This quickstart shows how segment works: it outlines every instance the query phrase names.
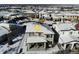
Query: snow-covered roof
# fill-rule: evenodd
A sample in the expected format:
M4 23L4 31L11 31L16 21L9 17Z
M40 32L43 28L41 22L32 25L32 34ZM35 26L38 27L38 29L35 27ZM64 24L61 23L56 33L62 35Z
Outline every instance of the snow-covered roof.
M60 15L62 14L51 14L52 17L57 19L62 18L62 19L64 18Z
M42 15L46 18L49 18L49 15L47 14Z
M53 24L55 22L51 21L47 21L47 20L43 23L49 24Z
M3 11L2 11L0 12L0 16L5 16L3 17L9 16L16 13L11 12Z
M52 15L64 16L79 16L79 13L77 12L64 12L66 11L62 12L61 11L58 13L53 13L50 15L54 16Z
M79 13L69 12L60 12L60 15L69 16L79 16Z
M73 31L72 34L73 37L79 37L79 31Z
M57 30L68 30L75 29L75 25L74 27L73 23L59 23L61 24L57 24Z
M79 14L72 14L68 13L70 14L63 14L67 16L69 15L70 16L79 16Z
M0 26L7 28L9 30L10 30L9 25L8 23L0 23Z
M30 10L25 10L24 13L36 13L34 11Z
M10 32L6 29L0 26L0 36L4 35L9 33Z
M26 32L41 32L45 34L55 34L53 33L55 32L51 31L42 25L34 22L30 22L26 24Z
M77 40L75 38L74 40L71 36L67 35L61 35L59 41L60 44L67 43L73 41Z
M39 19L36 18L31 21L37 21L38 23Z
M38 13L40 14L45 14L48 13L43 10Z

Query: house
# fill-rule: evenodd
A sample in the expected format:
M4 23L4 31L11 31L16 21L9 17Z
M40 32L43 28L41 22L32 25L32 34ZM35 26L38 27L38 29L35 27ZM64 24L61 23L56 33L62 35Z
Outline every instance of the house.
M22 47L23 45L25 50L28 50L32 47L33 47L37 48L38 51L39 47L43 46L41 47L45 49L46 49L47 46L46 43L50 42L52 46L54 42L53 43L54 38L54 34L56 34L48 27L46 27L46 24L42 24L37 22L30 22L23 24L26 25L26 31L25 35L26 37L22 40L24 41ZM26 46L28 48L26 49L25 48ZM37 46L38 47L36 47L36 46Z
M70 22L67 22L63 23L59 23L54 26L56 28L57 32L59 32L61 34L69 34L72 30L72 32L76 30L75 27L75 23Z
M63 35L60 35L60 36L59 40L58 45L60 48L60 50L69 50L74 51L79 49L76 48L79 48L78 44L79 46L79 38L71 35L65 35L67 34Z
M72 50L76 47L77 48L79 47L74 46L79 43L79 37L78 39L79 35L79 31L77 29L76 31L75 24L76 23L71 23L69 22L65 23L67 22L63 23L59 25L57 25L58 27L56 30L58 29L58 31L60 35L59 41L58 44L59 46L60 44L59 48L60 46L61 50L63 49L64 50L68 49Z

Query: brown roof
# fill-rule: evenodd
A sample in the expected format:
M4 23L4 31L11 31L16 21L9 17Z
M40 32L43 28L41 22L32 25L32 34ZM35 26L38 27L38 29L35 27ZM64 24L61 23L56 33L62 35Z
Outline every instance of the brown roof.
M78 22L75 26L76 29L79 30L79 24Z

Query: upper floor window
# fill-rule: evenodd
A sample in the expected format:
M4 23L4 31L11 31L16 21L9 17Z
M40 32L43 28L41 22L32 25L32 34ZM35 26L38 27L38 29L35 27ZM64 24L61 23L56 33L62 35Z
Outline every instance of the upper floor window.
M29 36L34 36L34 35L33 31L32 33L29 33Z
M47 34L46 37L48 38L52 38L52 34Z
M37 33L31 32L33 33L29 33L29 36L42 36L42 33Z

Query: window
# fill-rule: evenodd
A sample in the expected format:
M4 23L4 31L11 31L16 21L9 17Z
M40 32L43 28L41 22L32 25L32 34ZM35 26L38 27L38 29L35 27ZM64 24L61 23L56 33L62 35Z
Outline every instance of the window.
M52 38L52 34L48 34L47 37L48 38Z
M39 36L39 33L34 33L34 36Z
M50 35L47 35L47 39L49 36Z
M79 35L79 32L78 33Z
M33 32L29 33L29 36L41 36L43 34L39 33L33 33L35 32L31 33Z
M69 33L72 34L72 32Z
M40 36L43 34L39 33L39 37Z
M29 33L29 36L34 36L34 33Z

